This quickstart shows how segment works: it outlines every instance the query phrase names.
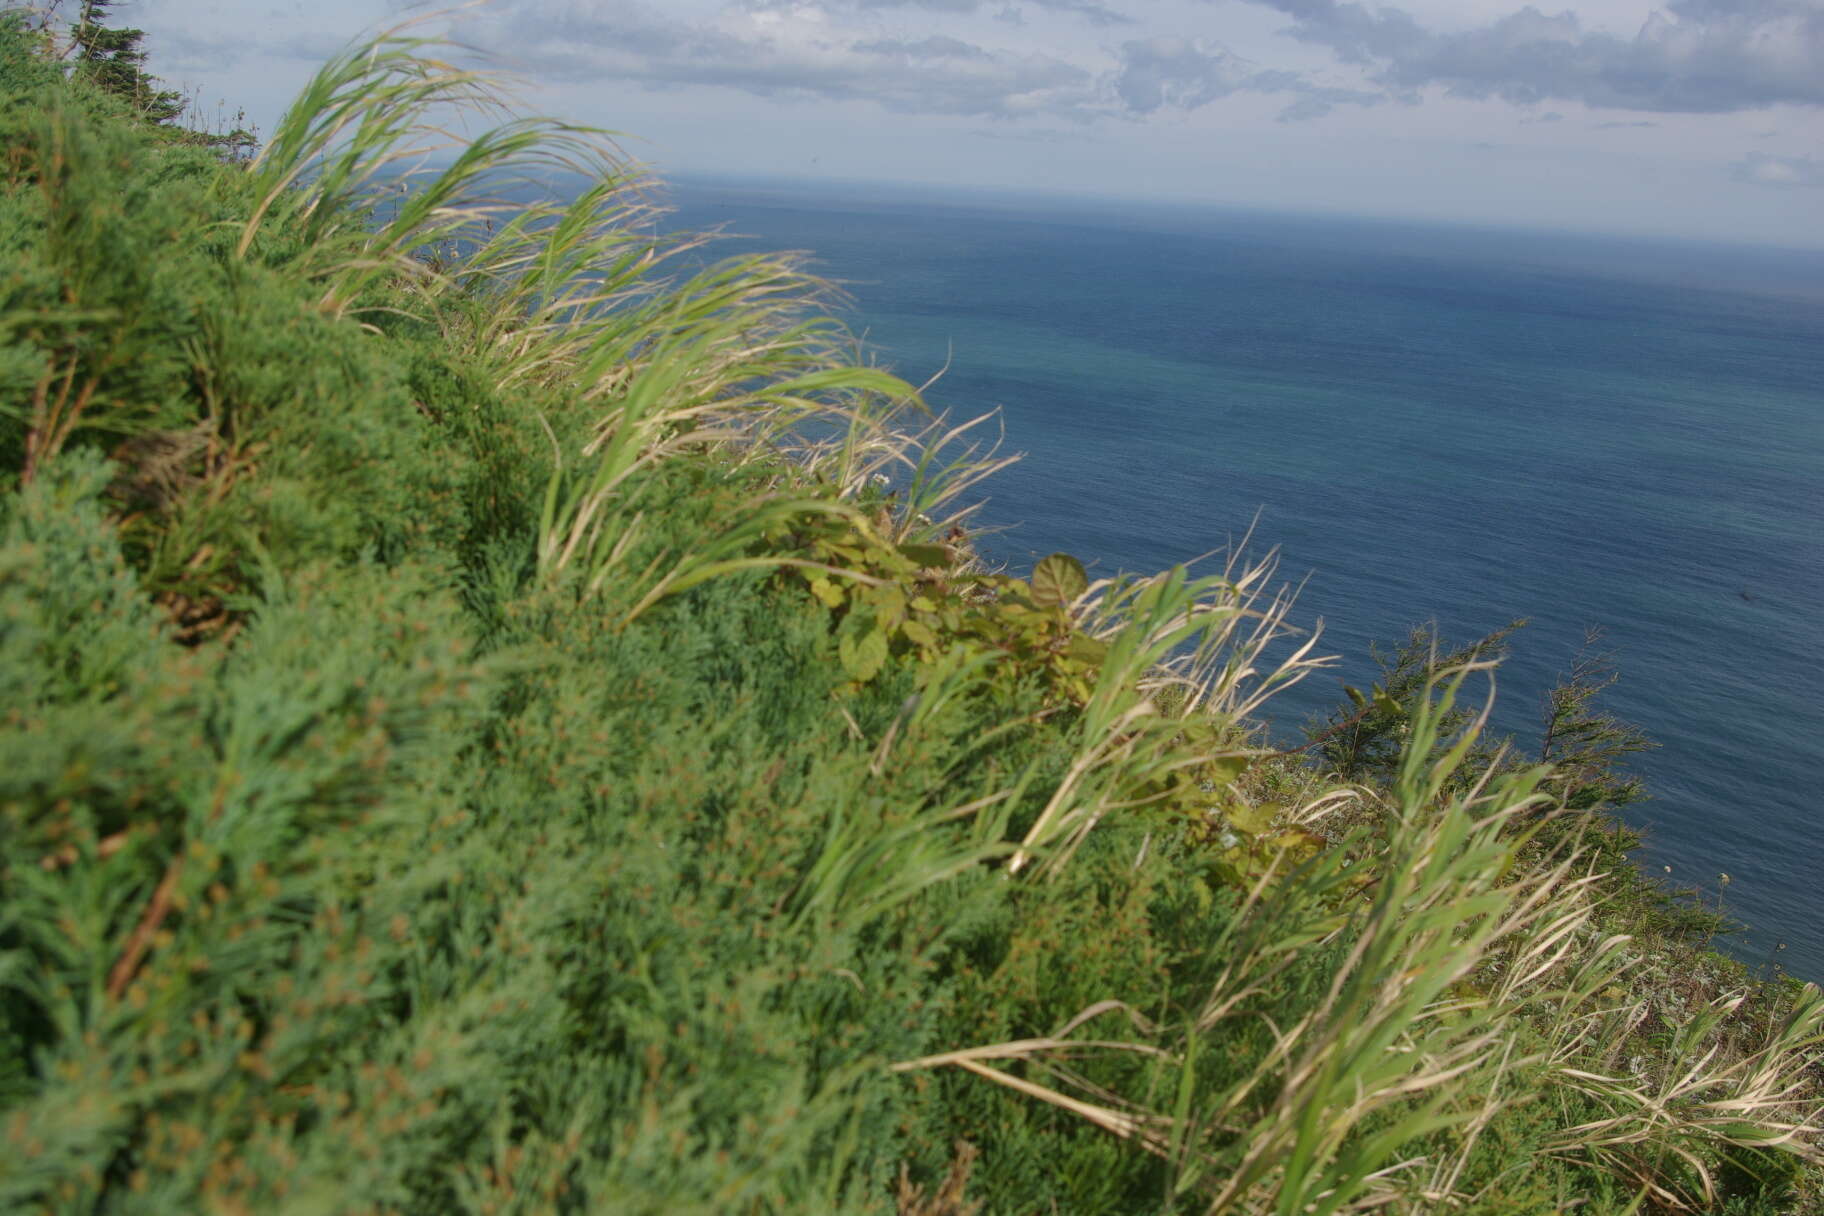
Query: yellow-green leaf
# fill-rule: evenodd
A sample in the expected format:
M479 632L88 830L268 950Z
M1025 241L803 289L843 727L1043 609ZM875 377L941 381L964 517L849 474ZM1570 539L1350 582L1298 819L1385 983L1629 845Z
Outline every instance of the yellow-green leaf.
M951 563L948 551L941 545L907 543L898 546L899 552L922 568L945 567Z
M1236 756L1224 756L1211 759L1205 765L1201 775L1211 781L1222 784L1234 781L1246 770L1249 762L1248 757Z
M1227 815L1228 824L1235 830L1253 835L1259 834L1270 828L1279 810L1278 806L1268 803L1255 806L1239 806L1230 810Z
M1043 607L1065 608L1088 588L1088 578L1085 569L1077 559L1065 553L1054 553L1040 561L1034 568L1031 583L1031 590L1033 601Z
M865 594L876 607L878 620L884 628L890 631L904 619L908 600L903 590L895 584L888 583L869 589Z
M920 646L935 649L938 645L938 638L934 631L916 619L908 619L900 625L901 632L909 640Z
M839 659L846 673L857 683L865 683L876 675L888 657L887 636L877 628L858 635L845 631L839 638Z

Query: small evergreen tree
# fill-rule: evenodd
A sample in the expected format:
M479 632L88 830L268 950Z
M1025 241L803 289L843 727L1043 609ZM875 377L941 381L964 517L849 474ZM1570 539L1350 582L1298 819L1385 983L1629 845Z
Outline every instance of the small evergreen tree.
M1433 684L1448 672L1474 662L1498 662L1506 657L1508 636L1528 623L1520 618L1470 644L1459 646L1444 641L1434 621L1414 628L1406 640L1390 653L1377 643L1370 650L1382 676L1367 693L1345 684L1348 702L1333 710L1323 722L1307 726L1307 747L1316 747L1325 765L1346 781L1373 780L1389 784L1398 772L1405 751L1408 728L1418 701L1432 695ZM1476 716L1461 707L1440 719L1440 749Z
M184 103L180 93L160 88L160 82L143 70L146 56L141 46L145 31L129 28L111 28L104 21L117 0L81 0L77 23L72 29L73 46L79 69L104 90L129 102L146 118L157 123L169 123L183 113Z
M1615 809L1647 798L1641 779L1625 773L1621 767L1629 756L1657 747L1640 729L1594 706L1595 699L1618 680L1611 654L1598 649L1603 632L1592 628L1568 675L1546 695L1543 713L1543 728L1539 759L1554 766L1565 806L1575 810Z

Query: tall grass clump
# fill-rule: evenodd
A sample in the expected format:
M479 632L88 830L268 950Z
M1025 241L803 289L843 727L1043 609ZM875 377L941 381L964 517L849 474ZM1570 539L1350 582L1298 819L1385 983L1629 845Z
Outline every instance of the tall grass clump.
M709 237L667 234L645 178L602 130L519 115L500 80L407 26L326 63L250 161L177 138L55 61L17 16L0 20L0 973L0 1204L23 1211L774 1212L1805 1212L1820 1210L1818 991L1708 954L1624 863L1606 816L1632 734L1522 763L1464 700L1493 654L1435 651L1343 715L1364 763L1325 746L1275 751L1257 719L1267 697L1324 666L1269 558L1097 578L1064 553L1012 572L984 562L968 525L980 482L1007 461L974 423L929 417L915 389L867 360L800 259L773 253L715 260ZM1600 679L1581 668L1558 737L1596 720Z

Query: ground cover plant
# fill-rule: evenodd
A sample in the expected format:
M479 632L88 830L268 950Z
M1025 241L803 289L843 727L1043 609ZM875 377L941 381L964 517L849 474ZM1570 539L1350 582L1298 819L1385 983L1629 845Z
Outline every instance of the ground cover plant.
M1553 702L1545 755L1521 757L1488 736L1484 699L1501 640L1457 649L1421 636L1297 752L1274 752L1256 725L1265 697L1322 666L1266 560L1095 581L1065 554L1020 573L984 569L968 540L970 487L1000 462L855 346L798 260L774 255L718 260L703 238L662 234L639 173L602 133L510 112L497 81L405 29L354 47L325 66L254 158L171 127L136 77L123 90L57 56L59 32L14 12L0 32L0 862L0 1204L18 1211L761 1212L1800 1212L1821 1210L1819 991L1708 952L1710 925L1631 871L1613 807L1639 794L1620 766L1640 739L1600 713L1601 659L1576 666ZM398 190L459 109L486 123ZM525 202L553 173L587 173L590 189Z

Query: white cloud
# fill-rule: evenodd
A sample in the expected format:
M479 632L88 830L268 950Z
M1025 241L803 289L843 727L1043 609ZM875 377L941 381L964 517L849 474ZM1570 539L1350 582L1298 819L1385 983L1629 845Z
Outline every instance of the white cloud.
M1824 161L1803 157L1777 156L1756 152L1731 166L1732 175L1736 180L1756 185L1778 188L1824 188Z

